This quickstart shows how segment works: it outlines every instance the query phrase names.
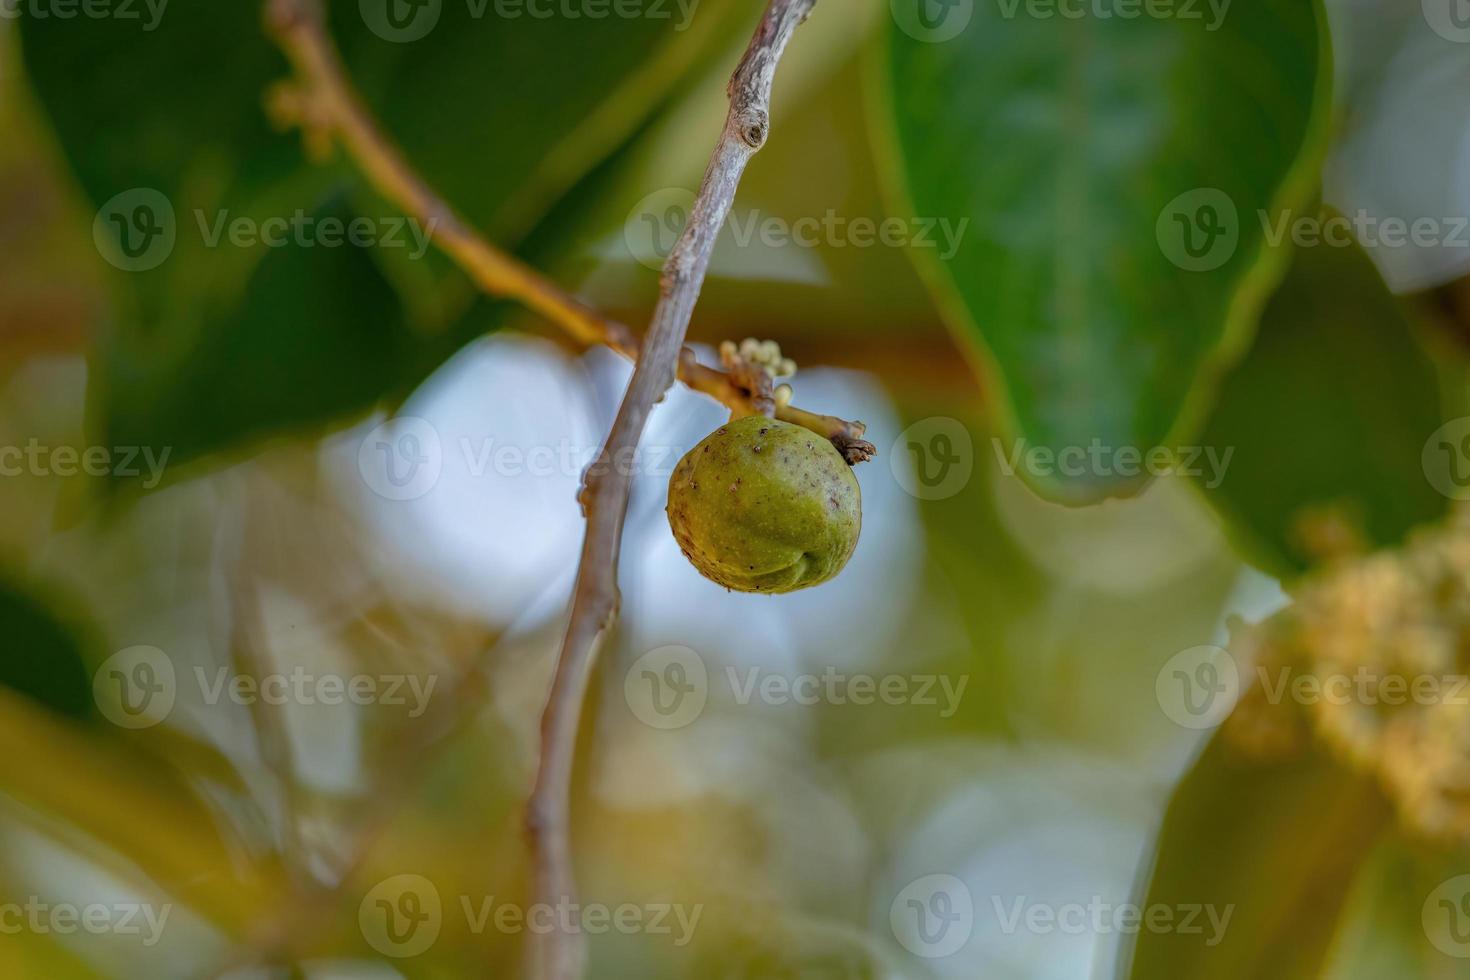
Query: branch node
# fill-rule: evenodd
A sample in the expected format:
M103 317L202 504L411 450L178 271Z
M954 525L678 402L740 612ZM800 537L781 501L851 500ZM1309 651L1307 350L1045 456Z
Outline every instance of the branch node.
M752 151L757 151L762 148L767 138L769 130L769 114L760 108L753 107L746 109L739 114L738 123L738 130L742 140Z

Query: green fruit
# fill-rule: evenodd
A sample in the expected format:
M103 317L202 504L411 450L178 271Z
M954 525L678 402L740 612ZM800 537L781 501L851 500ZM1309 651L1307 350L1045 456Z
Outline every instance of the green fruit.
M853 553L861 528L860 489L852 470L829 440L805 428L759 416L737 419L712 433L681 460L670 480L667 512L674 537L695 568L711 580L730 589L747 592L786 593L818 584L837 576Z

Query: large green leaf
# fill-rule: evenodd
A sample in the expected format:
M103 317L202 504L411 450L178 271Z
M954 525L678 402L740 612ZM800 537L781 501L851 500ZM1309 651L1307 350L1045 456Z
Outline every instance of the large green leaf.
M425 0L406 34L368 24L363 10L375 10L390 0L357 0L333 4L333 30L364 96L420 172L466 216L501 244L517 244L561 195L631 134L714 42L749 31L758 5L751 0L702 0L696 3L646 2L608 6L601 16L591 14L596 5L505 3L501 0Z
M288 65L263 32L261 2L230 0L212 4L169 5L159 19L23 17L22 26L28 72L97 219L90 224L100 253L116 266L116 316L101 330L91 378L90 407L97 438L113 445L148 446L174 463L285 429L326 423L408 390L466 339L495 325L499 318L442 259L419 250L394 209L366 189L345 160L318 167L303 158L298 134L273 129L263 108L270 88L288 77ZM352 71L396 139L456 206L509 240L526 233L553 202L639 124L742 0L696 5L687 23L678 4L658 5L667 16L588 18L502 17L496 4L429 3L443 14L432 30L412 41L385 39L372 0L330 6ZM298 220L367 220L372 246L326 245L314 232L280 247L231 244L232 221ZM390 235L409 247L377 244Z
M1231 453L1222 479L1200 482L1207 497L1222 511L1241 548L1274 573L1288 575L1305 570L1311 556L1299 551L1297 528L1301 518L1315 508L1333 507L1359 526L1372 546L1395 545L1411 527L1441 518L1450 501L1428 481L1420 458L1426 441L1443 422L1436 368L1417 340L1408 312L1388 291L1371 261L1355 246L1322 246L1297 250L1286 279L1267 305L1252 350L1224 383L1201 441L1221 458Z
M1217 920L1230 915L1222 931L1141 929L1131 945L1121 950L1125 965L1118 974L1137 980L1238 980L1282 980L1317 976L1336 924L1347 887L1386 823L1389 809L1369 780L1348 772L1310 749L1288 762L1262 762L1240 757L1223 738L1215 737L1177 789L1161 828L1142 903L1146 909L1165 906L1179 916L1183 907L1213 907Z
M330 420L348 412L367 408L386 395L405 393L459 346L496 325L498 305L483 301L447 332L425 336L407 325L398 299L366 249L349 246L272 249L253 272L245 295L213 317L186 356L176 361L156 358L146 339L126 330L99 343L95 360L106 388L92 392L103 404L111 445L157 447L168 465L275 432ZM339 202L310 213L314 220L334 219L346 225L355 215ZM138 469L148 489L158 474Z
M927 222L968 223L951 257L937 248L915 251L951 322L968 341L983 340L985 368L1014 438L1055 452L1073 446L1149 450L1184 432L1199 409L1190 398L1212 357L1246 329L1278 270L1280 255L1267 249L1259 214L1293 202L1307 190L1322 149L1329 67L1316 4L1294 0L1192 8L1193 16L1151 16L1148 4L1133 15L1100 16L1084 4L1081 16L1062 16L1061 6L1020 0L973 4L894 0L895 23L881 58L887 84L875 85L896 139L895 185L913 215ZM1137 482L1102 468L1068 478L1026 471L1039 491L1074 502L1135 489Z

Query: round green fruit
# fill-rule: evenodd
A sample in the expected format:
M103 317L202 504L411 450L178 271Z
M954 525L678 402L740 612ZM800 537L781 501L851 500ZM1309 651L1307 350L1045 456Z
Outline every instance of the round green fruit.
M727 588L745 592L784 593L816 585L835 577L855 550L861 527L860 489L852 470L829 440L803 427L754 415L730 422L707 437L681 460L670 479L667 511L671 528L684 554L702 575Z

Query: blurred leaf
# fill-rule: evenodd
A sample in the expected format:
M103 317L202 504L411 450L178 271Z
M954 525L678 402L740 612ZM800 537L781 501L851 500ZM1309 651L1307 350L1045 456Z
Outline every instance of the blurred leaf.
M0 632L5 650L0 655L0 685L22 694L60 714L77 719L92 717L92 686L81 643L70 626L36 603L34 599L0 580Z
M341 247L289 247L271 250L254 273L246 295L216 318L188 355L177 363L159 357L140 333L123 329L99 346L97 361L110 383L92 395L101 400L110 445L157 447L154 457L143 456L137 467L145 489L157 481L153 465L167 449L169 465L280 430L330 421L348 412L367 409L384 396L405 394L462 344L495 327L498 304L482 301L448 333L426 337L407 325L397 296L379 273L367 250L347 243ZM338 202L311 214L313 220L353 221L354 214Z
M26 804L31 813L81 831L126 859L115 861L117 871L134 875L140 870L152 882L237 934L280 901L280 883L271 864L257 863L244 868L237 865L238 843L224 841L209 811L171 769L161 766L156 758L139 756L63 721L0 688L0 743L25 749L0 753L0 792ZM57 834L58 825L44 821L39 828Z
M1387 806L1369 780L1349 773L1315 751L1282 763L1241 758L1220 736L1214 738L1176 791L1161 826L1143 907L1166 906L1178 912L1182 906L1214 906L1216 918L1231 915L1218 945L1206 945L1212 931L1207 924L1201 932L1139 930L1131 949L1125 946L1119 953L1130 965L1119 974L1137 980L1237 980L1242 977L1270 980L1317 976L1348 886L1388 818Z
M99 438L114 446L146 446L174 463L283 430L326 423L411 389L465 341L497 325L497 310L463 285L452 302L436 296L448 265L431 255L409 259L411 248L325 246L315 237L274 248L231 244L230 223L367 218L379 236L391 234L397 213L360 185L346 161L318 168L302 159L298 134L274 130L262 108L270 88L288 78L288 65L262 31L260 2L173 5L152 25L120 18L22 18L29 75L97 217L98 250L119 268L117 315L99 341L88 400ZM372 33L370 5L335 3L337 28L357 77L394 136L454 204L499 235L522 236L559 196L641 122L744 0L712 0L689 11L670 3L660 16L593 18L500 17L495 6L443 4L442 21L421 40L399 44ZM349 191L355 210L333 203L339 189ZM407 309L394 297L393 286L410 295Z
M1294 545L1299 519L1312 508L1339 507L1375 547L1396 544L1410 528L1441 518L1450 502L1426 481L1421 461L1423 444L1441 423L1436 367L1414 336L1408 312L1388 291L1370 260L1359 248L1322 246L1297 250L1285 281L1266 307L1253 349L1223 383L1201 443L1220 454L1233 453L1217 488L1204 485L1205 495L1224 513L1246 552L1280 575L1304 571L1310 557Z
M1450 882L1470 872L1470 861L1464 851L1445 852L1410 843L1396 833L1384 838L1365 863L1348 896L1323 977L1327 980L1377 980L1384 977L1413 977L1435 980L1470 977L1470 946L1447 934L1439 937L1446 949L1436 948L1425 929L1425 917L1447 914L1461 916L1463 906L1456 900L1447 910L1439 905L1440 898L1459 900L1470 886L1470 880Z
M31 77L77 176L98 212L93 236L103 257L117 266L115 320L99 332L89 379L89 408L96 437L111 446L143 447L170 465L281 428L318 423L364 407L407 380L400 372L415 338L385 280L357 247L306 247L294 233L284 247L239 247L229 239L231 222L351 217L339 209L317 214L315 208L340 175L305 164L295 134L274 131L261 108L266 89L286 76L286 64L262 33L258 3L233 2L209 5L174 5L151 30L121 18L23 18L25 53Z
M538 16L524 6L473 1L425 4L405 38L427 30L417 41L394 41L368 26L363 11L373 3L334 3L332 25L354 78L373 110L426 179L469 219L502 245L516 245L564 192L627 139L713 45L752 28L758 4L750 0L703 0L697 3L641 4L635 17L609 10L602 16Z
M890 104L898 161L893 168L913 216L963 229L952 258L933 247L921 265L953 325L968 341L982 340L1009 428L1032 446L1137 448L1164 445L1200 412L1190 399L1196 380L1221 349L1239 343L1281 263L1279 250L1267 252L1259 214L1296 203L1323 152L1329 72L1315 4L1278 0L1232 7L1217 21L1202 6L1200 17L1064 18L993 4L948 5L938 26L918 21L918 0L898 2L884 62L888 84L874 87ZM1038 491L1076 503L1135 489L1135 481L1094 473L1039 482Z

